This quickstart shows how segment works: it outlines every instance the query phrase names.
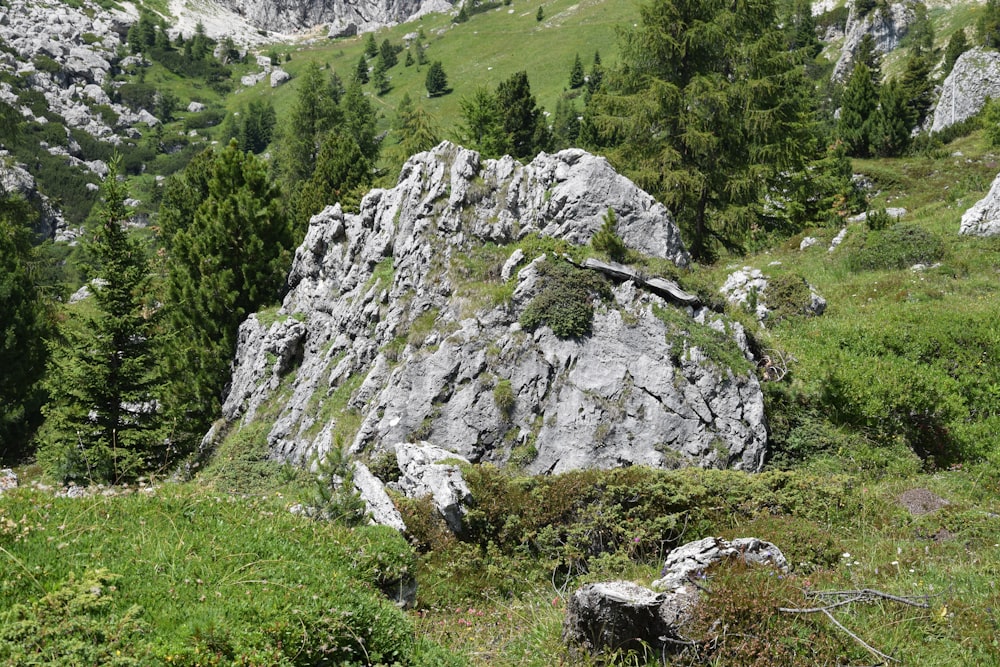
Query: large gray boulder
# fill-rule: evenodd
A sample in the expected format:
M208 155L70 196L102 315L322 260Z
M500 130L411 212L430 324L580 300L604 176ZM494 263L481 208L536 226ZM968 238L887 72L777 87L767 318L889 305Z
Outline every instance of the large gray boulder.
M964 52L956 62L952 70L941 86L940 94L934 110L931 131L937 132L976 115L983 107L988 99L1000 98L1000 52L979 47Z
M998 175L993 182L989 191L986 196L977 202L962 215L959 233L963 235L982 236L986 237L1000 235L1000 175Z
M863 16L858 15L855 3L848 3L850 8L845 32L845 36L840 55L834 67L832 79L836 81L844 81L849 77L854 65L854 56L863 37L867 34L871 35L874 41L875 49L878 53L887 54L896 48L909 29L915 18L914 2L894 2L873 9Z
M268 438L274 458L304 463L329 448L331 431L340 419L361 419L349 449L355 454L385 450L396 443L426 440L473 462L507 463L512 455L531 473L634 464L654 466L700 465L759 470L765 457L766 439L762 393L741 327L702 306L678 303L670 291L647 289L630 280L613 287L611 301L596 303L591 335L560 339L547 325L526 333L519 324L520 315L538 292L544 265L564 260L538 252L512 262L511 257L538 243L517 243L531 233L583 245L600 229L609 206L616 211L619 233L630 248L683 265L690 261L668 211L600 158L577 149L538 157L526 166L508 158L482 161L478 154L446 142L407 161L395 188L368 193L357 214L346 214L336 205L314 217L288 277L289 291L278 314L250 317L240 330L231 389L222 412L233 428L257 419L260 413L276 414ZM716 354L721 348L731 351L725 361Z
M460 465L469 461L454 453L426 442L414 443L397 443L395 450L401 476L394 484L399 491L409 498L431 497L435 507L454 534L463 533L463 522L467 506L472 502L472 495L462 475Z
M674 651L685 643L684 629L699 601L699 580L711 566L722 561L737 558L748 564L767 566L783 571L788 570L786 558L775 545L755 538L738 538L731 541L710 537L683 545L669 553L663 566L663 577L650 589L625 581L604 582L584 585L569 598L563 629L563 639L574 649L582 649L591 654L652 648L657 654Z

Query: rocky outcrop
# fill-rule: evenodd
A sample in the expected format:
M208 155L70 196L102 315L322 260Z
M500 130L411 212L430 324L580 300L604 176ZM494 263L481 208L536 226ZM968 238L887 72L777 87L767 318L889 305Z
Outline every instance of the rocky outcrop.
M94 2L86 1L76 8L55 0L13 0L0 10L0 42L5 43L5 52L0 54L0 72L23 78L30 88L42 94L49 110L63 118L68 126L83 130L96 137L116 143L117 133L139 122L148 122L153 116L133 112L129 108L112 102L102 88L111 76L113 64L118 61L127 31L135 16L120 10L106 10ZM27 118L43 122L48 119L19 102L18 92L5 80L0 86L0 98L17 109ZM118 120L110 126L106 117L93 108L99 105L107 106Z
M16 473L12 469L6 468L1 470L0 471L0 494L5 490L17 488L19 483L19 479Z
M289 274L289 292L277 314L251 317L241 326L231 389L223 407L224 419L238 424L254 420L266 405L276 417L268 437L274 458L302 462L329 449L337 423L361 422L349 447L354 454L386 449L400 442L426 440L472 462L506 463L512 455L531 473L629 464L726 466L757 471L764 461L766 441L762 393L739 326L700 305L681 305L629 280L611 288L609 301L596 300L590 335L561 339L547 325L526 332L518 319L541 289L546 265L565 261L540 247L587 243L600 228L609 207L615 209L619 234L631 249L685 266L690 260L667 210L599 158L577 149L539 156L526 166L508 158L482 161L477 153L445 143L406 162L396 188L369 192L356 215L331 206L314 218Z
M856 4L851 2L841 53L834 67L832 78L836 81L844 81L849 77L854 65L854 55L865 34L870 34L873 38L876 51L885 55L897 47L915 19L915 14L912 2L894 2L871 10L863 16L857 15Z
M329 23L331 32L342 34L351 33L349 27L353 27L354 31L369 31L384 26L396 24L429 12L441 12L450 10L453 3L445 0L219 0L219 4L231 10L260 29L277 32L294 32Z
M768 323L769 317L773 320L772 311L780 307L805 315L814 316L822 315L825 311L827 302L814 288L803 280L800 290L786 290L792 294L779 297L770 294L774 291L772 281L761 270L750 267L744 267L729 274L720 291L727 301L748 311L752 311L757 320L762 324ZM790 304L780 304L775 302L780 298L795 297L794 292L801 292L803 298ZM788 281L799 280L789 276Z
M699 600L698 581L709 567L721 561L739 557L745 564L764 565L787 572L787 561L776 545L754 538L738 538L731 541L711 537L686 544L673 550L666 558L661 579L653 583L653 590L625 581L603 582L583 586L570 597L563 628L563 639L573 648L596 654L609 651L652 648L657 652L671 652L688 642L684 638L684 628Z
M1000 175L998 175L993 182L989 191L986 196L977 202L962 215L959 233L963 235L982 236L986 237L1000 235Z
M463 533L463 520L472 496L459 468L459 464L468 464L467 460L451 452L426 442L418 443L399 443L394 447L401 476L394 484L396 488L405 496L411 498L431 497L435 507L454 534Z
M965 52L959 57L950 73L942 84L940 94L933 113L933 119L930 128L932 132L937 132L976 115L984 106L987 99L1000 99L1000 52L977 47Z
M62 215L51 204L48 198L37 190L35 179L21 164L10 163L10 155L4 150L0 155L0 195L4 196L13 195L20 196L39 212L38 223L34 231L40 238L70 241L76 236L76 232L70 232Z

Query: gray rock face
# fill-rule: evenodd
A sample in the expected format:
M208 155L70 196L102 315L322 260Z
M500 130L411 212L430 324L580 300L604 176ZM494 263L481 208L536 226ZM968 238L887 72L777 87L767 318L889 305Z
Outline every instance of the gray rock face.
M763 463L766 441L762 394L739 326L702 307L678 306L628 281L615 287L611 303L596 303L591 336L561 340L545 325L528 334L518 323L521 313L539 290L541 264L563 259L533 255L520 270L508 263L520 239L534 233L583 245L600 228L609 205L616 211L619 233L631 248L685 265L689 260L668 211L599 158L577 149L541 156L524 166L509 158L482 162L478 154L447 143L409 159L395 188L369 192L355 216L333 206L314 217L288 277L290 291L271 325L252 315L241 327L231 389L222 411L229 422L253 421L264 404L279 414L268 435L274 458L302 462L330 447L330 433L342 415L361 421L350 447L353 453L385 449L396 443L427 440L473 462L506 463L513 450L529 473L629 464L726 466L757 471ZM739 370L712 360L690 335L730 346ZM510 399L501 409L495 396L509 388ZM505 263L510 279L500 278Z
M40 213L38 226L34 231L42 238L51 239L60 239L68 237L66 222L59 211L53 207L47 197L38 191L34 177L21 164L10 164L5 150L0 156L0 192L4 195L19 195L34 206Z
M1000 235L1000 175L998 175L993 182L989 191L985 197L977 202L963 214L959 234L966 235L983 236L987 237Z
M738 538L730 542L719 538L706 538L680 546L668 555L663 570L663 578L653 583L654 591L626 581L618 581L589 584L577 590L570 598L563 628L563 639L573 647L596 653L621 649L640 649L645 645L660 651L669 652L676 649L684 639L683 630L699 600L697 586L693 582L715 563L732 558L739 558L748 564L765 565L787 572L787 561L776 545L754 538Z
M0 493L6 490L18 488L19 480L17 475L12 469L6 468L1 470L0 471Z
M400 514L393 503L381 481L362 463L355 461L354 466L353 480L355 488L366 505L366 510L374 524L392 527L401 532L405 532L406 527Z
M912 2L894 2L884 7L871 10L863 18L857 15L854 3L849 3L850 8L843 46L832 75L834 81L843 81L849 77L854 65L854 55L864 35L869 33L874 40L876 51L882 54L889 53L897 47L915 19L915 14Z
M463 530L463 520L472 496L457 463L469 463L465 459L451 452L426 442L419 443L398 443L395 447L399 468L402 474L396 485L405 496L412 498L431 497L435 506L453 533L460 534Z
M963 53L956 62L951 72L942 84L940 94L934 110L931 131L936 132L974 116L983 108L987 99L1000 97L1000 52L977 47Z
M432 11L449 11L452 4L446 0L361 0L353 2L349 0L220 0L219 4L235 12L252 24L264 30L279 32L293 32L324 24L333 24L338 34L344 33L347 26L354 26L355 32L372 30L382 26L392 25Z

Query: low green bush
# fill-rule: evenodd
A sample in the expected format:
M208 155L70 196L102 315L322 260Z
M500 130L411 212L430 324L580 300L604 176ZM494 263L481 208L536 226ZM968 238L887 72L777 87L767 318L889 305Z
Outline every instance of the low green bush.
M942 259L945 253L944 242L935 234L923 228L902 223L898 223L882 231L871 231L860 241L851 243L848 248L847 261L848 268L854 271L901 269L920 263L931 264Z
M559 338L572 338L590 335L594 311L594 299L611 299L610 285L605 277L597 272L577 268L567 262L556 259L541 263L538 268L542 287L540 291L525 308L520 317L520 323L527 331L533 331L541 326L549 326Z

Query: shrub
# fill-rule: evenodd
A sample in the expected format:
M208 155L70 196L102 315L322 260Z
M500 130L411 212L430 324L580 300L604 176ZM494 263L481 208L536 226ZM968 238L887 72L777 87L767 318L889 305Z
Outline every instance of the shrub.
M493 395L496 406L505 417L509 418L514 410L516 400L512 388L510 380L505 379L498 381L494 388Z
M613 209L609 208L604 218L604 222L601 229L591 238L591 245L596 251L607 255L612 261L619 262L625 261L627 249L621 238L617 235L616 226L616 217Z
M919 227L898 223L881 232L869 232L860 243L860 246L852 246L847 254L846 264L852 271L901 269L920 263L930 264L944 258L945 248L943 241L933 233Z
M525 308L520 317L520 324L530 332L541 326L549 326L559 338L570 338L590 335L594 311L593 300L598 299L611 299L611 292L607 279L597 272L579 269L564 261L557 260L541 263L538 270L542 288Z
M769 312L768 318L770 322L778 323L788 318L805 315L811 303L811 291L804 277L796 273L792 273L775 277L769 279L766 291L766 299Z

